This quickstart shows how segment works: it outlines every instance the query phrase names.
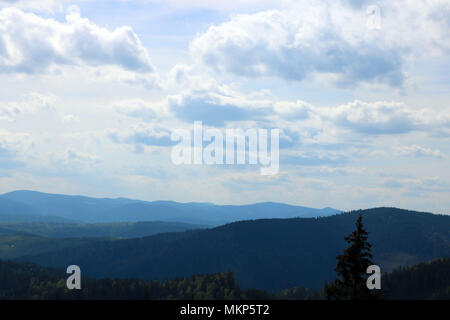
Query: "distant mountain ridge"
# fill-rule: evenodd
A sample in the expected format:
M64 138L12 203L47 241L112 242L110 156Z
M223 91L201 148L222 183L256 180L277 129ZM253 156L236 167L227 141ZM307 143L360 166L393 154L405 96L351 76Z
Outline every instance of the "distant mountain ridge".
M72 222L72 220L56 216L48 215L43 215L38 211L30 205L20 202L0 197L0 222L14 222L18 221L29 222Z
M236 221L257 219L307 217L327 216L339 213L341 211L331 208L318 209L271 202L266 202L247 205L217 205L209 203L181 203L170 201L155 201L151 202L124 198L94 198L83 196L77 196L53 194L21 190L23 191L15 191L0 195L0 221L14 221L15 217L18 221L61 222L66 221L89 223L129 222L146 221L162 221L215 226Z

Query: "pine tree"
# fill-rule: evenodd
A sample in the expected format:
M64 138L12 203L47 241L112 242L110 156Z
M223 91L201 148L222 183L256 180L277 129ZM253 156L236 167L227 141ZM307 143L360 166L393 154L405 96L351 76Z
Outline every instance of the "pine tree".
M335 270L339 278L332 283L325 285L325 292L327 299L335 299L340 300L347 299L356 300L380 298L379 294L371 292L367 287L366 282L367 276L366 271L368 266L373 265L372 260L372 255L370 251L372 246L368 241L368 233L364 228L362 222L362 217L360 214L356 223L356 230L344 239L349 243L349 247L345 250L343 255L337 256L337 265Z

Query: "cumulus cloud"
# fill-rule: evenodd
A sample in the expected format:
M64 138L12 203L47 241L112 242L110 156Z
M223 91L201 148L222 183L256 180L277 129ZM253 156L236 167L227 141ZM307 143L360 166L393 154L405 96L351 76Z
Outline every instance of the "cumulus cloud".
M76 10L69 10L65 21L61 22L51 19L46 19L31 13L27 13L15 8L5 8L0 10L0 73L34 73L45 72L55 65L87 65L91 66L114 65L119 66L125 69L140 72L149 72L153 70L148 53L141 43L138 37L130 27L125 26L110 30L99 26L80 16Z
M80 163L99 163L101 159L99 156L94 154L78 151L71 148L68 148L63 155L62 160L66 163L73 163L71 162Z
M327 118L331 119L337 125L348 128L358 132L370 134L384 134L405 133L416 129L419 125L419 121L412 110L408 109L403 103L393 102L378 102L370 103L359 101L355 101L350 103L339 106L335 108L330 108L328 115L323 115Z
M339 81L347 83L355 83L365 81L387 82L392 85L400 85L403 81L402 62L399 52L378 47L376 42L361 43L363 40L352 43L339 33L338 28L334 28L325 22L329 18L322 12L319 17L303 16L295 17L291 14L279 11L268 11L250 15L240 15L235 17L230 21L219 26L212 27L205 33L196 38L191 44L192 55L199 58L201 62L219 71L227 71L238 75L251 77L274 76L290 80L303 80L316 74L327 74L336 76Z
M450 49L449 32L442 22L450 12L450 7L441 1L430 3L421 0L419 4L406 2L396 5L387 2L381 2L383 13L383 30L373 30L367 27L367 13L351 1L337 1L321 3L306 1L301 1L287 9L265 11L254 14L235 15L231 20L217 26L210 27L208 31L196 37L190 44L191 55L201 63L221 72L227 71L240 76L254 77L273 76L289 80L301 81L307 78L321 76L346 85L355 84L363 82L380 83L396 86L403 85L405 78L404 64L406 56L412 52L423 54L425 50L435 52L442 51L446 52ZM437 9L443 10L447 15L439 15Z
M169 115L169 111L167 105L163 103L159 102L149 102L142 99L133 99L127 100L118 101L113 104L113 108L119 113L131 117L139 118L145 121L156 121L160 119Z
M169 97L168 102L171 111L180 119L187 122L202 121L207 125L216 126L223 126L229 122L242 121L260 119L269 112L269 108L248 108L234 99L226 99L226 97L209 93L204 93L202 94L185 94Z
M167 104L166 110L174 117L184 122L202 121L206 125L222 127L239 122L241 126L252 125L266 128L271 127L283 128L284 144L291 146L300 139L314 141L326 139L330 142L337 143L339 135L346 131L350 131L363 135L404 134L416 131L423 131L431 134L450 128L450 119L448 108L437 110L426 108L414 108L402 102L394 101L379 101L369 102L358 100L343 104L323 106L317 106L301 100L292 101L279 99L272 97L250 97L233 90L219 86L208 90L191 90L175 95L169 96L162 105ZM147 115L150 119L154 112L146 108L139 107L135 109L131 108L127 113L139 115L143 120Z
M108 138L115 143L120 143L133 145L142 147L143 145L150 146L170 146L177 143L171 140L171 131L167 128L160 125L144 123L139 123L136 125L131 126L129 130L118 130L110 129L107 134ZM138 148L137 151L141 150L141 148Z
M18 116L26 114L36 114L42 111L49 110L54 110L54 105L56 101L56 97L53 95L46 95L34 92L24 95L20 100L4 103L0 103L0 121L4 121L13 122Z
M441 128L445 128L450 126L450 118L445 110L442 112L434 112L428 109L414 109L400 102L386 102L382 101L374 102L365 102L356 100L352 102L328 109L322 116L324 119L328 119L337 125L360 133L369 134L396 134L407 133L413 131L430 131Z
M424 157L429 157L442 158L443 154L440 150L422 147L417 145L413 145L409 146L403 146L395 147L393 148L395 152L399 155L403 156Z

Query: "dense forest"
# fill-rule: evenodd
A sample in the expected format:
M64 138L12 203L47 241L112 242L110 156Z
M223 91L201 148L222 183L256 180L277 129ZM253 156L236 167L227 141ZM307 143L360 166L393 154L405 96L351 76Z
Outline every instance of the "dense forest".
M40 267L30 263L20 263L0 261L0 299L122 299L129 299L133 300L150 299L162 300L171 299L195 300L238 299L322 299L321 293L316 291L303 288L294 288L277 293L270 293L260 290L240 289L235 280L234 275L230 272L225 272L209 275L200 275L184 278L162 281L146 281L134 279L103 279L99 280L82 277L82 290L69 290L66 286L66 279L68 275L61 271L54 269Z
M151 221L145 221L143 222L121 222L88 224L59 222L20 222L0 223L0 236L16 234L29 235L51 238L66 238L95 237L99 238L103 237L122 238L135 238L149 236L162 233L175 232L181 232L194 229L202 229L206 226L173 222Z
M369 242L373 244L372 250L374 263L380 266L385 273L399 266L411 265L450 255L450 216L429 214L392 208L376 208L318 218L270 219L238 222L210 229L161 234L148 237L121 240L96 238L58 239L25 235L12 235L0 237L0 259L35 263L42 266L64 268L72 264L80 265L84 275L94 278L128 278L133 277L146 280L163 280L202 274L214 274L229 270L233 272L239 285L245 288L254 288L275 292L298 286L321 290L326 281L333 281L336 258L346 247L344 239L354 228L354 224L359 214L363 215L364 225L369 233Z
M40 267L30 263L21 263L0 261L0 299L130 299L134 300L149 299L176 299L191 300L214 299L234 299L269 300L273 299L296 300L311 300L326 299L323 292L300 287L291 288L275 293L271 293L261 290L240 288L231 272L225 272L208 275L201 275L164 281L128 279L93 279L82 276L82 290L68 290L66 286L67 275L64 271L48 268ZM450 299L450 258L436 260L406 268L400 268L382 277L383 299Z
M397 269L383 277L383 282L387 297L391 299L417 299L421 300L428 299L450 299L450 258L443 258L409 267L402 267Z

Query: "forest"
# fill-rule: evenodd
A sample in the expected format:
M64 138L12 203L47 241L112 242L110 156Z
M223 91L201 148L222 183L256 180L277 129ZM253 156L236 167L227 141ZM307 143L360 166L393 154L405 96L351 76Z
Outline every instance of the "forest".
M82 277L82 290L68 290L66 286L67 275L64 271L36 266L35 264L0 261L0 299L35 299L39 300L80 299L90 300L101 299L140 300L145 299L158 300L215 300L219 299L232 300L321 300L326 299L323 290L314 290L301 287L296 287L273 293L262 290L240 288L236 281L232 272L225 272L207 275L202 275L162 281L130 279L94 279ZM383 299L418 299L423 300L450 299L450 257L431 261L406 268L400 268L382 277L383 293Z

